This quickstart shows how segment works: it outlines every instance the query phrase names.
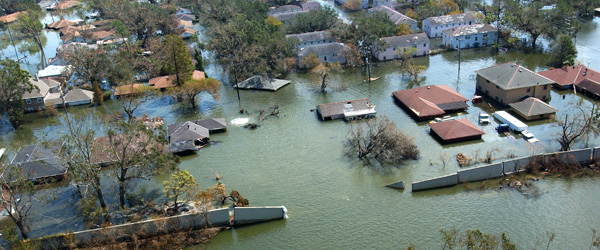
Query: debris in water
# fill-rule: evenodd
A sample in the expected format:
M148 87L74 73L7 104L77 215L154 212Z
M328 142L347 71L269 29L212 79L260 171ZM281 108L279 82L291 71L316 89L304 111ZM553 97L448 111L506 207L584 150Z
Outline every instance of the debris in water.
M234 125L243 125L249 122L249 119L247 118L236 118L230 121L230 123Z

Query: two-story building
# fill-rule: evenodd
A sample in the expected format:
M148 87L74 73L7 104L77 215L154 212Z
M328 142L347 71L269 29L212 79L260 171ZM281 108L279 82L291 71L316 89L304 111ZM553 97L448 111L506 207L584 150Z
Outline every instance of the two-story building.
M300 49L297 56L298 64L299 68L305 68L306 66L303 59L314 53L322 62L327 63L334 63L332 62L345 63L347 58L344 55L344 51L349 47L342 43L335 43L331 43L314 45L305 47Z
M410 48L415 48L416 50L413 56L424 56L429 54L430 50L430 41L425 33L420 33L414 34L400 36L386 37L380 39L385 42L385 47L383 50L379 50L375 51L375 55L379 61L384 61L391 60L399 58L400 50L404 50Z
M367 9L371 7L384 6L386 6L392 8L396 5L397 0L359 0L363 9ZM351 0L335 0L335 3L342 5L346 4L346 3ZM369 2L373 2L371 6L369 6Z
M369 9L369 12L382 12L386 14L394 24L399 25L406 23L413 32L416 32L418 28L418 22L415 20L389 7L385 5L380 5Z
M423 31L427 34L429 38L435 38L442 37L442 31L453 28L466 25L472 25L477 23L472 13L465 13L461 14L431 17L424 19L422 27Z
M550 91L553 81L530 70L524 67L511 62L496 65L476 71L476 91L485 95L504 105L506 105L520 101L530 97L534 97L539 99L545 101L550 99Z
M295 34L286 35L287 40L288 39L297 39L299 42L298 47L300 48L304 48L304 47L313 45L331 43L336 42L336 40L329 31L316 31L314 32L309 32L305 33Z
M498 35L498 29L490 25L486 24L475 24L471 25L460 26L455 28L447 29L443 31L443 39L442 43L448 48L457 49L473 48L478 47L485 47L491 45L495 43Z
M35 87L32 91L24 93L22 97L24 104L24 110L28 112L38 111L44 109L46 102L50 99L55 99L60 98L61 88L60 83L54 80L50 79L42 79L36 80L30 77L29 82Z

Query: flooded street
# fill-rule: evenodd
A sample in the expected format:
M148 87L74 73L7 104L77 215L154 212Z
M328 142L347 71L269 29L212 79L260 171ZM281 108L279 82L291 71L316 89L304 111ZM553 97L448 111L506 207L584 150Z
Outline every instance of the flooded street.
M430 136L426 122L416 122L394 102L391 95L393 91L435 84L447 84L469 99L475 94L474 71L500 63L512 61L537 72L547 69L548 55L518 52L497 53L487 49L462 50L459 75L457 51L416 59L416 63L427 65L422 81L413 83L402 77L395 62L377 63L371 73L382 78L371 83L363 82L368 77L359 69L348 68L328 79L332 86L344 85L343 90L318 93L311 85L317 81L317 77L304 73L291 73L286 77L293 82L276 92L240 91L242 104L238 104L236 90L223 83L219 101L202 93L199 107L193 112L174 104L166 97L143 103L135 115L163 116L167 124L186 120L225 117L230 124L227 133L211 135L211 140L219 142L182 159L180 168L189 171L203 188L214 185L214 172L221 174L226 188L237 190L255 206L284 205L288 210L289 219L223 231L208 245L208 249L326 249L331 248L376 249L405 248L412 242L419 249L439 249L441 245L440 229L455 228L460 231L479 229L486 233L497 235L503 232L520 248L529 249L547 244L546 232L556 233L550 249L581 249L590 246L591 229L600 230L600 195L600 178L545 179L535 183L541 193L533 197L511 190L468 191L461 185L454 187L411 194L410 186L404 191L383 187L388 184L402 180L406 184L455 172L460 169L453 157L459 153L483 157L487 151L494 151L494 157L501 159L509 155L526 156L533 152L519 135L505 136L495 132L496 121L481 127L485 133L482 140L443 146ZM351 124L340 120L321 122L311 110L318 104L364 98L371 99L379 116L388 116L404 132L414 137L421 156L419 160L393 165L368 164L344 153L344 143ZM72 201L73 188L57 187L45 192L56 192L59 199L44 207L36 208L30 235L36 237L85 228L76 210L77 202ZM38 138L57 138L64 128L50 125L37 114L27 114L27 124L14 132L4 126L1 138L4 144L19 141L26 145L35 143ZM600 17L586 23L577 36L578 60L593 69L600 70L600 26ZM556 139L559 128L550 121L528 123L530 131L541 141L534 151L547 152L557 151L560 147ZM550 104L560 110L557 117L569 112L582 97L570 91L553 91ZM279 104L281 115L264 120L256 131L243 128L244 121L256 122L260 110ZM205 67L207 74L222 81L225 77L220 67L207 59ZM456 116L468 119L475 124L482 106L473 106L469 101L469 110ZM48 32L47 57L52 58L59 43L56 32ZM99 109L103 112L118 110L122 103L112 99ZM164 176L160 176L151 183L142 184L161 192ZM600 146L600 139L592 138L573 147ZM116 200L116 188L105 191ZM442 158L451 158L446 168L442 167ZM240 105L248 114L239 114ZM10 46L4 50L7 54L14 50Z

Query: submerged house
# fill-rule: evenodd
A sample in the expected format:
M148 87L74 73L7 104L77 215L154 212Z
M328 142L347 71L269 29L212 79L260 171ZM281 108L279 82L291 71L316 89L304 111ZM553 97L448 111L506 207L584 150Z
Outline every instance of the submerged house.
M384 61L391 60L399 58L399 54L401 50L405 50L411 48L415 48L416 50L413 56L424 56L430 54L430 41L425 33L419 33L417 34L413 34L400 36L386 37L380 39L383 41L385 41L386 47L381 50L376 50L375 53L376 58L380 61Z
M553 81L553 86L558 89L569 89L579 84L586 79L589 79L596 82L600 82L600 72L594 70L587 67L583 65L577 65L573 66L567 66L560 68L552 69L540 72L537 73Z
M211 119L198 120L193 123L195 123L200 126L204 127L208 129L210 134L222 132L225 132L227 129L227 120L224 118L209 118Z
M489 46L495 43L497 39L498 33L498 29L490 25L486 24L475 24L471 25L460 26L455 28L447 29L442 32L443 33L442 44L448 48L455 49L461 49L483 47Z
M510 104L509 105L512 109L516 113L522 117L527 120L534 120L548 118L555 115L558 110L550 105L543 101L533 97L530 97L522 101Z
M431 131L432 135L440 140L444 143L452 143L470 140L476 140L481 138L484 132L471 122L467 119L460 119L458 120L453 120L434 123L429 124Z
M442 116L448 113L455 112L467 109L468 105L465 103L469 100L447 85L430 85L416 88L393 92L393 96L396 102L400 104L409 114L419 120L427 120Z
M415 20L389 7L385 5L380 5L369 9L369 12L382 12L386 14L395 25L400 25L404 23L407 24L412 31L415 32L418 30L418 22Z
M360 99L323 104L318 105L316 109L318 117L323 121L328 120L341 119L350 120L374 117L376 114L375 107L369 98Z
M475 24L476 20L472 13L468 12L468 13L441 16L429 17L423 20L423 32L425 32L429 38L434 38L441 37L444 30L455 28L459 26L470 25Z
M288 39L297 39L299 42L298 46L299 48L303 48L307 46L319 44L333 43L337 41L336 40L332 35L330 31L313 31L315 32L311 32L296 34L292 34L286 35L287 40Z
M588 96L597 100L600 99L600 81L596 81L591 79L586 79L582 81L579 84L575 85L576 91L584 95Z
M19 149L17 153L12 160L9 167L15 167L19 169L26 179L39 183L51 181L58 181L64 179L67 173L67 168L63 161L48 148L37 145L31 145ZM10 176L6 173L2 173L0 176L3 182L12 182L16 176Z
M167 136L169 141L169 148L172 153L177 153L193 151L197 151L209 142L209 130L205 128L190 121L185 121L187 122L172 124L168 126Z
M234 87L240 89L248 89L265 90L276 91L282 87L292 82L288 80L277 79L265 76L256 75L236 84Z
M24 101L24 110L28 112L36 111L44 109L46 103L60 100L61 90L60 83L54 80L50 79L42 79L36 80L30 77L29 82L35 87L29 92L25 92L22 97Z
M304 59L313 54L317 56L322 62L326 63L330 63L337 62L341 64L346 63L346 58L344 54L349 47L342 43L333 42L335 43L320 44L308 46L301 48L297 55L297 60L299 68L306 68L306 64Z

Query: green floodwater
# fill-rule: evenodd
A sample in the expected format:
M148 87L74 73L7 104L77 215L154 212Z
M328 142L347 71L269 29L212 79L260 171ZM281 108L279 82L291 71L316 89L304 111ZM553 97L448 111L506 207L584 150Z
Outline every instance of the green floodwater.
M417 123L392 101L392 91L433 84L448 84L469 99L475 92L474 71L498 63L513 61L536 71L546 69L547 56L517 52L495 53L487 49L462 50L461 74L459 78L457 52L451 52L433 56L417 58L417 62L429 66L421 83L413 83L401 77L394 62L375 64L372 74L382 78L369 84L363 81L367 76L359 69L348 69L327 79L333 86L345 85L344 91L315 92L310 85L318 79L306 74L296 73L286 76L292 83L276 92L241 91L241 105L249 114L240 114L236 91L224 84L219 101L203 94L196 112L185 111L164 98L145 103L137 113L163 117L169 123L212 117L225 117L230 123L227 133L213 135L210 140L219 142L182 159L181 167L194 175L202 188L214 185L213 171L223 175L223 181L229 189L236 189L255 206L284 205L288 210L289 219L228 230L218 235L207 247L211 249L352 248L405 248L412 242L420 249L439 249L441 245L440 229L455 228L459 230L478 229L497 235L504 232L521 248L528 249L545 245L547 231L557 234L551 249L580 249L590 247L591 229L600 230L600 198L596 192L600 189L600 178L545 179L535 183L541 193L535 196L524 195L513 190L468 191L462 186L415 193L411 193L409 183L455 172L459 167L453 157L458 153L484 156L485 152L495 150L495 157L501 158L511 154L525 157L532 151L519 135L499 136L494 130L496 122L481 128L486 132L482 140L442 146L429 135L427 123ZM420 160L394 165L369 164L344 154L344 141L351 124L340 120L321 122L311 110L318 104L360 98L371 97L379 116L389 116L402 131L413 136L421 154ZM77 212L78 201L72 198L73 188L57 187L43 192L56 194L58 199L45 206L36 208L31 223L32 237L85 229ZM13 132L4 124L1 138L3 143L21 141L26 144L35 143L36 138L55 137L62 132L61 126L50 126L35 114L27 115L30 122ZM600 69L599 18L584 25L577 38L578 60L592 68ZM555 140L558 130L550 121L530 122L530 131L542 141L534 151L551 152L560 149ZM259 110L279 104L281 115L266 119L257 130L249 130L230 122L241 117L256 122ZM553 89L550 104L559 109L559 116L573 111L573 106L581 97L569 91L558 92ZM220 68L207 59L206 70L211 77L225 79ZM476 124L480 106L472 106L461 115ZM104 180L108 202L116 202L114 183ZM402 180L408 185L406 190L394 190L383 186ZM97 109L108 112L119 108L120 103L114 100ZM164 176L158 176L154 182L143 184L158 192ZM587 142L578 143L575 148L598 145L600 140L591 137ZM444 168L440 160L446 156L450 163Z

